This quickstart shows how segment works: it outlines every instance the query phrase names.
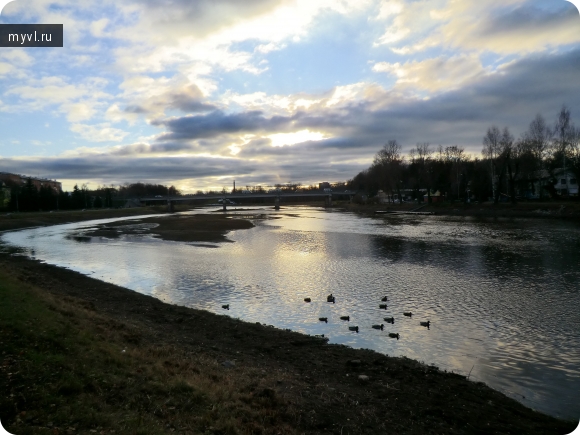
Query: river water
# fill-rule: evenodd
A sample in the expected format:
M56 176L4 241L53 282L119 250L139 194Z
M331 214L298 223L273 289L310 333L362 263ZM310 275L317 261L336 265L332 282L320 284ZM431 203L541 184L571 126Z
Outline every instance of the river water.
M158 240L149 235L126 235L116 239L82 237L83 232L112 219L25 230L2 234L0 241L20 248L29 256L177 304L311 334L324 334L333 343L372 349L388 355L404 356L469 376L471 380L483 382L534 409L563 418L580 418L580 223L554 220L508 219L483 220L433 216L390 215L375 218L311 207L291 207L281 210L229 211L233 215L267 214L267 219L254 219L255 228L230 232L227 237L235 243L182 243ZM379 309L383 295L388 297L387 309ZM372 329L372 324L385 324L384 331ZM336 298L335 304L325 302L331 292ZM399 340L388 337L389 331L401 334ZM384 317L395 317L395 324L383 322ZM348 326L359 326L359 332L350 332ZM209 213L216 208L189 212ZM430 320L429 330L419 323ZM230 311L222 310L221 304L229 304ZM328 317L328 323L318 321L319 317ZM349 315L350 323L338 318ZM402 312L413 312L411 319Z

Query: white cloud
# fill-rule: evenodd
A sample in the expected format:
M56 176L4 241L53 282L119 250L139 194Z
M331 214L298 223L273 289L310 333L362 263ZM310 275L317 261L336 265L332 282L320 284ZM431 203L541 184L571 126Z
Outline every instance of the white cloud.
M102 19L95 21L93 21L90 25L90 30L91 34L95 37L101 37L105 36L104 30L106 26L107 26L109 22L109 18L102 18Z
M443 56L422 61L414 61L403 63L394 63L382 62L378 63L373 66L373 71L378 72L385 72L394 76L397 78L396 87L401 88L408 88L433 92L438 92L456 89L463 86L468 82L480 77L488 72L482 65L477 55L461 55L448 58Z
M304 129L296 132L290 133L279 133L266 136L271 140L272 146L278 147L292 145L309 141L317 141L328 138L328 136L321 132L312 132L308 129Z
M397 15L402 12L405 5L402 1L390 0L383 0L380 5L379 13L376 19L379 20L383 20L393 15Z
M90 142L118 142L123 140L128 134L127 132L116 128L112 128L109 123L103 123L95 125L82 124L79 123L71 125L70 129L74 132L78 134L84 139Z

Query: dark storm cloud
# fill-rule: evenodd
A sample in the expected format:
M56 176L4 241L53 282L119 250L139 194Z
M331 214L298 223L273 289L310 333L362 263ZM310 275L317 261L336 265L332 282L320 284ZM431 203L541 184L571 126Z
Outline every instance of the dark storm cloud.
M29 174L40 174L44 177L54 179L82 180L87 179L103 180L107 183L118 183L144 180L157 181L218 176L226 174L236 175L256 172L256 165L251 162L246 162L232 158L184 157L121 158L117 156L87 156L71 158L50 158L23 160L16 159L0 158L0 168L10 168L10 172Z
M483 37L488 36L494 36L500 33L509 32L509 33L518 32L524 33L535 32L546 29L549 30L561 27L578 24L578 11L569 3L562 2L559 8L550 10L539 8L533 4L525 4L513 9L506 10L501 8L490 14L484 22L480 24L479 35Z
M287 127L292 122L292 118L288 117L276 116L269 118L265 117L261 111L252 111L235 114L227 114L218 110L205 115L188 116L157 121L153 121L152 124L165 126L169 131L159 136L158 140L162 141L167 140L174 140L208 138L214 137L226 134L241 133L247 133L259 131L275 131Z
M177 96L172 102L171 107L181 110L185 112L204 112L213 111L218 108L214 105L202 102L198 100L188 98L184 96Z
M167 102L166 104L171 108L178 109L185 112L206 112L213 111L218 108L214 105L203 101L204 96L198 86L194 85L190 85L179 91L171 93L166 96Z

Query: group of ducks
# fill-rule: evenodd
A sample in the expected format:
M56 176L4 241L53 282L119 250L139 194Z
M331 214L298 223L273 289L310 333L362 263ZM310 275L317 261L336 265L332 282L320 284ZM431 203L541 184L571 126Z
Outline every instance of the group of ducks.
M327 296L327 303L336 303L336 299L331 292L331 294ZM395 320L393 316L389 317L384 317L384 321L387 323L394 324ZM379 330L384 330L384 324L375 324L370 327ZM419 326L430 328L430 321L421 321ZM350 326L347 328L351 331L358 333L360 328L357 326ZM387 335L391 338L396 338L398 341L400 337L399 333L390 333ZM340 316L340 320L346 321L350 321L350 316ZM319 321L323 322L328 323L328 317L319 317ZM404 312L403 315L410 318L413 316L412 312ZM387 304L385 303L383 304L379 304L379 309L387 309ZM381 302L387 302L388 300L387 296L384 296L381 300ZM223 309L229 310L229 304L222 305ZM304 302L310 303L312 301L311 298L305 298Z
M389 317L384 317L384 322L394 324L395 320L393 316ZM336 303L336 298L331 294L327 296L327 302L332 303ZM384 329L384 324L375 324L371 326L373 329L382 330ZM358 333L359 331L359 326L350 326L347 328L351 331ZM387 335L391 338L396 338L398 341L400 337L399 333L390 333ZM430 321L420 322L420 326L430 328ZM341 316L340 320L346 321L350 321L350 316ZM328 317L319 317L319 321L324 321L322 322L328 323ZM412 317L412 312L405 312L402 314L406 317ZM379 304L379 309L387 309L387 304ZM383 302L387 302L388 298L389 297L385 296L380 300ZM312 298L305 298L304 302L310 303Z

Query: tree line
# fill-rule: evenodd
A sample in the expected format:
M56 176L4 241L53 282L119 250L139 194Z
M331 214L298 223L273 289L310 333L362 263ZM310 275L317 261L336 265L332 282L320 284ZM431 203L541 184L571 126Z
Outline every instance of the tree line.
M13 183L8 185L10 192L10 199L6 207L12 211L34 211L67 210L97 208L109 208L122 206L126 198L144 196L170 195L175 196L181 194L179 190L173 186L167 186L158 184L140 183L126 184L119 186L100 186L93 190L89 189L87 184L80 185L76 184L71 192L63 191L57 191L49 186L42 186L38 189L29 177L23 185Z
M554 198L559 196L554 186L557 175L569 171L577 182L580 178L580 127L574 127L569 109L564 105L551 125L539 113L532 121L527 129L517 140L507 126L502 129L494 125L489 127L482 140L481 157L468 155L461 146L433 147L428 143L418 143L405 157L402 153L402 146L395 140L389 140L375 156L372 165L347 182L349 188L364 191L373 196L382 189L392 201L408 195L415 199L432 201L432 195L438 192L447 200L467 200L471 198L482 201L492 198L497 204L502 196L514 203L519 197Z

